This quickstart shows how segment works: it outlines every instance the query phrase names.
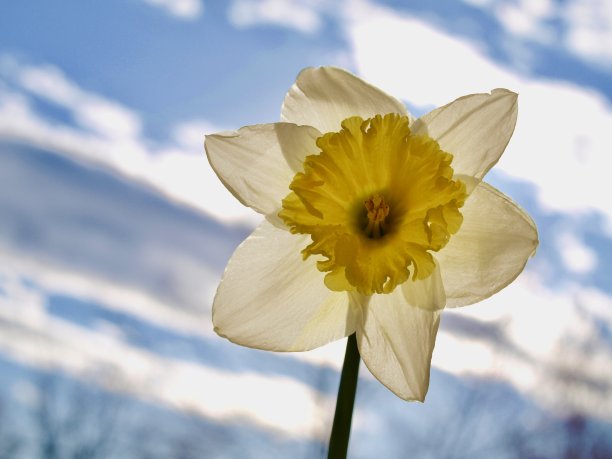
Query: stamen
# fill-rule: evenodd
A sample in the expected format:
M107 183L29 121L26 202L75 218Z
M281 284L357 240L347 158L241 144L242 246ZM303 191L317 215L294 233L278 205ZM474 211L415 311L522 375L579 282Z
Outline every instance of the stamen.
M365 231L366 235L370 238L379 238L384 235L386 229L385 220L389 213L389 207L382 196L375 194L364 202L364 204L367 211L368 222Z

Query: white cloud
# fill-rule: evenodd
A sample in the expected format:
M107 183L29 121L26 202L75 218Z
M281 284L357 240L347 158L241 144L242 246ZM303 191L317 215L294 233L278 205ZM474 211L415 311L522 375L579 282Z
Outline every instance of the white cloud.
M565 231L557 236L557 245L564 266L571 272L578 274L590 274L597 268L597 256L596 252L588 247L579 239L573 234Z
M537 42L555 48L560 48L593 65L609 71L612 67L612 9L608 0L576 0L556 3L550 0L464 0L464 2L480 8L492 15L510 35L532 42Z
M293 29L303 33L311 34L317 32L323 23L319 12L317 8L319 2L295 0L234 0L229 8L228 15L230 22L237 27L248 27L261 24L266 25L275 25Z
M418 106L439 106L465 94L489 91L496 87L506 87L519 93L519 115L515 133L496 170L505 172L514 178L532 183L536 189L540 205L573 216L592 211L602 212L610 225L612 217L608 196L612 195L612 183L609 179L609 153L612 149L612 109L602 94L568 83L524 77L494 63L484 56L474 44L443 32L407 14L403 15L362 2L356 2L347 30L359 73L369 80L390 92Z
M129 314L159 326L168 327L186 334L213 335L210 308L215 290L220 277L218 273L207 273L199 272L198 281L201 286L196 300L186 308L178 306L177 302L165 301L145 286L126 282L122 283L111 281L101 272L84 272L75 267L69 267L47 254L29 255L3 246L0 255L0 284L7 293L7 298L0 297L0 307L8 308L17 301L20 305L19 316L23 321L36 325L45 319L43 303L44 297L39 290L25 287L20 280L22 277L32 280L48 295L60 295L78 299L85 302L100 303L109 309ZM188 271L180 273L188 276Z
M519 391L546 408L565 413L582 412L612 421L611 391L608 382L612 377L612 349L599 331L601 326L612 327L612 296L598 290L571 285L553 291L544 286L538 276L532 273L524 273L516 281L494 296L480 303L463 308L444 311L432 361L433 367L458 376L467 376L506 381ZM336 342L313 351L295 356L317 364L340 369L344 342ZM465 328L448 326L454 315ZM363 370L359 376L374 379L369 372ZM594 391L595 386L604 388Z
M322 438L324 427L321 422L332 414L333 402L294 378L269 376L255 373L236 373L162 357L126 344L119 333L108 333L106 329L86 330L49 315L45 307L46 296L51 294L68 296L94 302L114 310L127 312L143 319L188 335L213 337L209 314L188 313L170 307L146 292L120 286L95 276L69 271L57 264L42 264L21 254L10 256L3 250L0 254L0 287L5 292L0 298L0 350L14 359L36 367L59 369L94 383L150 401L216 419L229 421L246 418L254 423L290 436ZM468 375L507 380L519 390L549 408L575 409L608 419L612 410L609 391L589 393L591 385L604 385L612 376L612 352L601 340L592 316L612 327L612 297L596 290L575 287L554 292L544 288L535 276L524 275L509 287L492 298L477 305L444 314L458 315L483 327L492 326L501 331L503 335L459 333L445 326L444 319L432 362L435 367L459 376ZM304 360L314 365L340 369L345 342L341 340L313 352L287 354L281 358ZM564 369L580 365L579 377L567 381ZM362 367L361 376L374 381L373 376ZM36 288L20 280L25 278L34 280ZM276 406L263 410L268 403Z
M53 273L67 271L84 273L79 279L89 276L93 285L83 285L85 291L99 284L105 285L94 292L100 296L105 288L114 291L108 284L153 295L168 309L177 309L189 314L207 314L221 272L233 250L245 236L246 230L223 225L204 215L167 202L158 194L145 187L128 184L105 173L43 156L25 149L5 145L2 149L2 166L0 170L0 265L20 267L22 260L34 259L38 264L23 267L23 272L37 272L39 277L49 278L49 284L60 283L61 277L55 278ZM132 305L144 303L136 295L119 294L115 291L113 295ZM153 312L160 317L166 317L162 311L145 302L140 310Z
M458 335L445 330L444 323L434 351L433 365L455 374L473 375L505 380L536 401L550 409L568 412L586 412L605 419L612 419L612 406L608 382L612 376L612 350L598 332L598 326L591 318L599 311L608 311L612 303L612 297L599 291L573 286L555 291L548 290L535 275L523 274L518 280L491 298L476 305L446 313L467 317L483 325L490 324L500 331L507 342L485 337ZM609 313L599 318L612 327L612 317ZM601 391L593 391L594 386L604 387Z
M206 120L190 120L175 126L172 132L172 137L176 144L186 150L200 153L203 149L204 139L204 134L214 133L226 130L213 124Z
M493 9L493 13L497 19L510 33L533 40L549 44L553 42L554 38L554 31L544 22L552 17L557 10L551 0L521 0L516 2L499 2Z
M561 14L567 26L567 33L565 39L568 47L577 54L599 65L603 65L612 68L612 9L609 0L575 0L566 4L565 9Z
M82 328L46 313L43 295L37 290L23 286L18 279L9 277L9 281L2 282L6 295L0 297L0 351L18 361L36 367L60 370L98 385L139 398L221 421L241 421L245 419L257 425L291 437L304 438L322 438L321 420L331 415L326 411L330 403L318 403L326 398L304 383L294 378L245 372L225 371L179 360L168 359L125 343L115 336ZM24 308L37 310L37 320L32 320L29 314L14 314ZM2 273L9 276L16 273Z
M58 69L50 66L23 68L18 77L20 84L29 92L52 103L71 109L77 122L84 128L109 139L122 138L128 139L139 136L141 129L141 122L137 114L117 103L105 99L96 95L85 92L69 81L65 77Z
M504 85L521 92L519 122L515 137L499 167L514 177L528 180L537 187L541 203L568 214L596 209L612 220L612 212L606 199L612 190L607 175L606 155L612 142L608 127L612 120L610 108L601 95L572 85L523 78L491 62L471 44L441 32L407 15L396 15L387 10L360 3L352 11L348 28L356 63L361 74L395 94L419 106L439 105L461 95ZM143 138L139 116L125 107L80 89L55 69L19 67L16 80L31 94L47 98L71 111L81 129L51 123L35 110L28 95L0 88L0 136L17 139L111 167L125 175L151 184L176 199L224 217L243 214L231 214L231 203L237 204L219 183L203 157L200 132L210 129L205 121L197 120L176 126L171 143L160 145ZM540 358L547 362L546 371L559 362L551 361L567 336L573 333L585 340L594 335L593 329L576 311L576 299L585 296L585 291L550 292L525 277L486 303L460 311L476 318L507 325L507 334L513 343L536 360L532 363L506 356L475 340L458 338L442 332L433 363L455 373L489 374L505 358L502 375L527 392L538 391L548 386L549 375L537 366ZM63 342L57 345L61 355L65 346L80 347L82 342L100 343L118 353L127 352L126 364L134 363L134 369L150 375L170 364L166 361L150 363L139 353L116 346L117 336L106 337L104 343L82 331L77 340L74 330L63 326L35 333L66 333L70 346ZM104 123L105 116L86 115L77 104L85 99L95 106L108 107L113 116L125 119L127 128L115 132L114 123ZM186 366L177 369L200 384L210 380L220 387L237 384L233 375L212 375ZM602 351L594 364L588 363L583 373L598 380L609 380L610 357ZM89 290L92 297L105 296L101 291L111 283L79 279L65 288L72 291ZM68 362L54 361L66 365L106 359L87 347L78 355L79 349L67 351ZM167 400L189 405L193 402L186 399L164 378L158 388ZM23 359L40 358L27 346L19 347L11 342L11 334L1 342ZM165 308L155 303L150 315L171 319L181 328L189 318L161 312ZM608 395L603 402L589 401L589 409L611 412ZM589 302L607 305L611 299L599 293L588 296ZM147 314L147 301L125 301L142 314ZM51 268L46 270L47 285L61 285ZM30 297L32 318L41 312L35 295ZM324 363L327 357L324 350L307 358ZM128 299L143 293L126 289L121 292ZM261 406L246 403L243 410L257 412ZM582 253L581 270L589 268L588 256ZM266 422L276 423L273 412ZM135 384L140 375L130 373ZM33 319L27 327L37 327ZM330 354L338 355L338 345ZM47 90L38 90L39 86L47 85Z
M143 0L146 4L166 10L166 12L178 18L186 20L193 20L200 16L204 10L204 6L201 0Z
M393 94L419 107L439 106L465 94L488 91L496 87L505 87L519 92L519 117L515 133L496 170L533 186L542 207L562 213L573 221L588 212L600 212L611 225L612 209L608 196L612 196L612 183L609 179L609 153L612 149L612 109L602 94L569 83L526 77L501 66L488 59L475 44L447 33L405 13L401 13L363 1L353 1L347 14L349 21L346 29L359 74ZM590 383L603 384L611 377L612 359L609 346L599 338L594 324L580 314L579 305L589 292L573 285L555 292L548 290L539 279L524 273L517 281L490 299L456 313L476 320L490 322L497 326L519 354L498 348L494 339L481 340L458 336L443 329L436 346L433 364L450 372L501 378L548 405L557 407L571 397L571 408L582 409L607 418L612 412L608 390L605 394L589 393ZM597 256L568 229L558 241L564 246L561 255L571 271L587 275L596 268ZM574 381L567 381L565 367L580 362L580 376ZM611 298L600 293L597 297L598 307L611 303ZM597 349L592 357L587 349ZM561 355L569 356L564 364Z
M106 166L128 177L150 185L176 201L204 211L225 222L244 222L253 225L260 221L260 217L249 209L241 205L223 186L206 160L203 147L203 135L217 130L212 124L197 120L180 124L175 129L173 142L159 143L143 137L140 116L132 110L116 102L83 90L65 76L59 69L49 66L36 67L22 66L5 58L0 64L0 74L22 88L21 92L0 86L0 139L12 139L52 151ZM51 121L34 109L33 96L42 98L67 110L75 120L77 127ZM203 129L199 133L200 141L196 143L197 129Z
M488 6L495 0L462 0L465 2L464 3L477 7L483 7Z

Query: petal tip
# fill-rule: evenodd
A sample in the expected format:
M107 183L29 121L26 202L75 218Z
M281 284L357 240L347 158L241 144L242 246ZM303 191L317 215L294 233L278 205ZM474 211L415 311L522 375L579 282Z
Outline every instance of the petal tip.
M491 95L507 96L515 98L518 98L518 93L514 92L514 91L504 88L496 88L491 91Z
M231 130L225 130L227 131L222 131L210 134L206 134L204 135L205 141L209 139L211 140L218 139L231 138L236 137L240 135L239 129L239 131Z
M397 396L403 400L407 402L415 402L424 403L428 392L429 381L428 380L426 386L422 392L415 393L413 392L407 392L405 393L394 389L386 385L385 386L390 390Z
M225 333L221 331L221 328L217 326L213 326L213 330L217 335L221 337L229 340L230 339Z
M516 118L518 110L518 99L519 95L515 92L505 88L496 88L491 91L490 95L498 100L504 100L504 104L509 108L510 117L514 119L513 126L516 122Z
M334 66L310 66L302 69L298 74L296 78L296 83L300 81L303 77L309 74L317 72L330 73L336 73L336 72L350 75L355 76L354 74L342 68Z

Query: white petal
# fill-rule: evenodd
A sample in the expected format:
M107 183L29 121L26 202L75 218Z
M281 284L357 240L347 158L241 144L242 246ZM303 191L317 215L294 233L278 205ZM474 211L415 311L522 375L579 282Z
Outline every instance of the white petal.
M440 266L447 298L447 307L463 306L480 301L496 293L515 279L522 271L529 257L534 254L538 243L537 229L532 219L509 198L483 181L469 197L461 211L464 217L463 223L457 234L452 236L448 245L435 255Z
M419 118L412 127L414 134L426 134L437 141L443 150L454 155L452 166L457 174L462 174L482 179L487 172L499 159L506 147L515 128L518 106L517 101L518 95L505 89L495 89L489 94L475 94L462 97Z
M407 114L405 106L396 99L352 74L342 69L330 67L320 67L318 68L306 68L299 74L294 85L290 89L285 98L281 113L282 120L298 124L305 124L316 127L322 133L339 131L341 121L352 116L359 116L365 119L378 114L396 113Z
M439 266L436 262L436 267L431 275L425 279L414 281L410 279L403 283L400 287L406 300L409 304L419 308L431 311L439 310L444 308L446 303L446 296Z
M425 310L407 304L400 289L396 289L391 294L375 295L371 297L360 297L362 308L362 323L358 326L357 335L358 346L362 359L372 374L383 384L402 399L423 401L428 389L432 354L439 323L439 312Z
M293 234L275 227L265 220L238 248L229 262L213 303L213 323L218 334L238 344L259 349L279 351L302 351L312 349L355 332L356 320L345 292L332 292L325 287L323 280L324 275L316 269L314 259L303 260L300 251L308 242L308 237Z
M296 172L301 170L304 157L318 152L315 142L320 133L314 128L307 126L298 126L287 123L275 123L243 127L239 131L209 135L205 138L205 147L209 161L219 178L233 195L244 204L265 215L277 213L280 208L282 199L289 193L289 185Z

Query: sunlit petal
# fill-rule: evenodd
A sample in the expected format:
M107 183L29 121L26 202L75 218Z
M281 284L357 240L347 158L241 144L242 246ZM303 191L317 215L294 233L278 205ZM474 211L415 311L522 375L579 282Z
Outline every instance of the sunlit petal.
M342 120L354 116L359 116L365 119L381 114L393 113L407 114L405 106L398 100L343 69L329 67L306 68L299 74L294 85L290 89L285 98L281 113L281 120L297 124L314 126L323 133L338 131Z
M300 247L306 237L293 235L264 221L249 238L243 242L232 256L216 295L213 307L213 322L217 333L238 344L259 349L282 351L305 351L344 337L355 331L355 320L346 292L332 292L325 287L323 276L314 266L314 261L304 261L300 254Z
M443 150L453 154L454 159L452 164L456 174L472 176L480 180L499 159L508 144L515 127L518 109L517 94L505 89L495 89L489 94L475 94L462 97L419 118L411 127L416 134L427 134L438 142Z
M452 307L471 304L489 297L509 284L521 273L529 257L534 254L538 243L537 229L532 219L510 199L491 186L483 182L473 192L462 209L464 222L459 232L455 234L443 251L436 255L441 271L447 298L447 306Z
M278 213L281 201L288 192L288 185L306 156L318 151L315 142L320 133L314 128L306 126L298 126L288 123L275 123L243 127L239 131L215 134L206 136L205 147L211 165L228 190L242 203L265 215Z
M361 305L362 319L357 329L357 340L359 349L364 362L372 374L382 383L402 399L423 401L428 390L431 360L439 323L439 312L425 310L406 303L404 295L398 288L392 294L367 296L352 293L352 298Z
M439 310L444 308L446 303L446 295L439 266L436 262L433 273L428 277L422 280L408 281L402 284L401 288L407 303L413 306L431 311Z

